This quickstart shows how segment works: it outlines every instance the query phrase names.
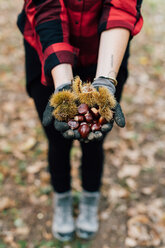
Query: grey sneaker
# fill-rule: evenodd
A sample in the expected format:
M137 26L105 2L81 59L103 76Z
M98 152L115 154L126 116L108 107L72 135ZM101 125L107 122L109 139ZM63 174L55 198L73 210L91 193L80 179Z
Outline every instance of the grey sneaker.
M97 232L99 227L98 216L98 208L100 193L98 192L91 192L83 191L80 199L79 210L79 215L76 222L76 233L78 237L85 239L89 239L93 237L96 233Z
M73 239L75 230L74 219L72 215L72 198L71 193L69 190L68 192L62 193L54 193L54 203L53 201L54 207L54 212L53 217L52 230L53 236L57 239L61 241L69 241Z

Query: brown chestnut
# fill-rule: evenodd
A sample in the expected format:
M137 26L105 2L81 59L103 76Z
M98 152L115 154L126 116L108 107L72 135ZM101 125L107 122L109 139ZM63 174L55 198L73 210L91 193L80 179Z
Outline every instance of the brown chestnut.
M78 130L81 136L81 137L85 139L88 135L90 131L90 126L89 128L88 124L83 124L82 126L81 124Z
M91 112L94 117L94 118L98 118L99 116L99 111L95 108L94 107L90 109Z
M99 119L99 123L102 125L107 123L107 120L103 117L101 116Z
M78 109L78 113L84 115L89 111L88 105L86 104L83 104L79 105Z
M91 126L91 130L94 131L98 131L102 128L101 127L100 123L95 123Z
M86 115L85 113L85 118L88 123L92 123L93 119L93 117L91 113L87 113Z
M80 125L80 126L85 124L86 126L87 122L83 121L85 122L81 122Z
M78 128L79 127L79 123L78 122L74 120L70 120L69 122L68 120L68 124L71 129L73 129L73 130Z
M80 115L76 116L74 118L75 121L82 122L84 121L84 116Z

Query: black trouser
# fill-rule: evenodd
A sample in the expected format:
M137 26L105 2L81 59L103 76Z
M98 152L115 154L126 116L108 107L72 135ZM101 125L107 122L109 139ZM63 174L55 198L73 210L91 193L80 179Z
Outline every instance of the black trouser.
M51 177L51 181L54 191L61 193L70 190L70 150L72 145L72 141L63 138L60 132L56 131L52 123L49 127L43 127L47 137L48 141L48 161L49 169ZM89 143L80 143L82 151L81 167L81 173L82 185L83 189L91 192L100 190L101 182L103 168L104 157L103 152L103 146L102 148L103 141L96 141ZM34 100L37 112L41 121L42 121L42 117L49 98L52 93L53 93L54 89L53 87L48 87L41 84L40 79L41 76L39 71L37 71L40 66L39 60L35 51L25 42L26 73L27 79L27 90L29 94ZM128 48L118 75L118 84L116 92L116 99L120 101L123 86L127 78L127 60L129 55Z

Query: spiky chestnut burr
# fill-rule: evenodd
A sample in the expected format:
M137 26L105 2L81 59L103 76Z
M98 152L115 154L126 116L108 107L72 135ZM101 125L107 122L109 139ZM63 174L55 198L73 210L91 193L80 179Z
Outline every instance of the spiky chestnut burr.
M72 102L73 103L67 103L69 102L65 103L64 103L58 106L53 112L54 113L52 113L55 118L60 121L65 121L66 123L69 119L73 119L74 117L77 113L77 108L76 104Z
M77 106L75 102L76 101L76 97L75 97L74 93L73 93L69 91L62 91L52 95L49 101L51 106L55 108L52 114L57 120L62 121L66 121L67 123L68 119L70 119L74 118L74 117L77 113Z
M51 106L55 108L61 104L65 103L66 102L71 102L76 101L76 97L75 94L69 91L63 91L53 94L52 95L49 101L50 105Z
M115 97L111 94L110 94L109 90L105 87L100 87L99 90L99 96L97 98L97 103L99 107L99 111L100 115L104 118L109 122L113 117L113 113L112 109L115 107L116 103Z
M84 103L88 105L90 107L94 106L96 103L96 97L99 93L97 91L92 85L91 83L82 83L79 76L76 76L72 82L72 88L75 95L77 96L80 103Z
M77 96L81 93L82 89L82 82L79 76L78 76L74 77L74 79L72 81L72 87L73 93Z
M84 103L88 105L89 107L93 107L96 103L96 100L99 94L99 92L97 92L97 90L93 87L91 83L85 83L82 85L81 92L79 95L79 99L80 103Z

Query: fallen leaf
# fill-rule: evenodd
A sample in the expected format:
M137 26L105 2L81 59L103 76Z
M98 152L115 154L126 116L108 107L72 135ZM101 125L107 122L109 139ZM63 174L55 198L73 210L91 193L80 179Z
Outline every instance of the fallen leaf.
M128 228L128 234L130 238L136 240L137 244L139 245L148 246L152 246L152 245L156 246L160 245L161 239L160 241L160 237L154 226L150 220L146 215L137 215L128 220L127 224Z
M150 187L146 187L142 188L141 192L146 195L150 195L154 192L155 188L154 186Z
M24 226L16 228L15 232L17 235L26 236L28 235L30 231L28 227L27 226Z
M127 237L125 240L125 245L128 247L136 247L137 245L136 239L135 241L133 238Z
M15 206L15 202L9 198L7 197L2 197L0 201L0 211L3 211L5 209L11 208Z
M124 188L119 185L115 185L111 187L109 191L108 198L109 196L109 201L112 202L117 202L119 198L128 198L130 194L130 192Z
M41 161L38 161L36 162L32 165L28 166L26 169L27 173L32 174L38 173L42 168L45 168L46 164L45 166L45 162Z
M18 148L20 151L25 152L29 151L31 149L35 146L37 142L36 138L32 137L31 137L29 138L28 138L26 142L23 144L22 145L20 148Z
M140 172L141 169L139 165L125 165L119 170L118 175L119 178L132 177L134 178L138 176Z
M131 178L126 178L126 183L130 189L135 191L137 188L137 184L135 180Z

